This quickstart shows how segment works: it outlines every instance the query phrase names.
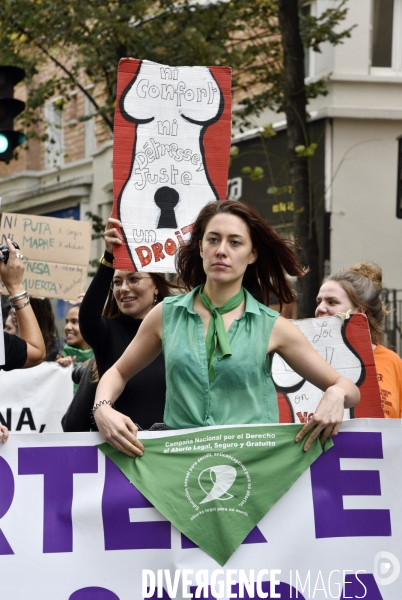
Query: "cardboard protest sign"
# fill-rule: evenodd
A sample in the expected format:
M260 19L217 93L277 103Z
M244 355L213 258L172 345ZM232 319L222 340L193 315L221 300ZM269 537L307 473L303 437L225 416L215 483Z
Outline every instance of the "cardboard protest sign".
M23 214L3 213L0 232L1 243L5 243L7 238L17 242L24 257L25 272L23 285L30 296L54 298L75 300L85 288L91 241L91 226L90 222ZM1 293L8 293L3 285L0 289Z
M342 375L352 381L360 388L361 400L357 407L345 410L344 419L358 417L384 418L370 335L366 316L362 314L356 314L343 321L338 316L292 321L304 334L319 354ZM305 423L310 419L322 397L323 392L294 372L280 356L275 353L272 364L272 376L278 395L280 422Z
M226 198L231 128L231 70L226 67L171 67L151 62L132 59L122 59L119 64L114 136L113 172L114 182L114 201L113 216L122 221L122 232L126 245L116 249L115 264L119 269L153 272L175 272L174 257L178 246L184 243L199 212L206 203Z

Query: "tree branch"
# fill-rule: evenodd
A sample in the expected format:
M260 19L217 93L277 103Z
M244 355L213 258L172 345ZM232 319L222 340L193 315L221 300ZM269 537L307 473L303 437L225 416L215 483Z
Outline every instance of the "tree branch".
M82 84L80 84L76 77L57 59L45 48L33 38L33 36L17 23L13 21L14 25L18 28L20 32L25 34L30 40L33 44L36 47L42 52L59 68L65 73L68 77L82 92L89 100L93 105L112 132L113 132L113 124L108 117L100 112L100 107L94 98Z

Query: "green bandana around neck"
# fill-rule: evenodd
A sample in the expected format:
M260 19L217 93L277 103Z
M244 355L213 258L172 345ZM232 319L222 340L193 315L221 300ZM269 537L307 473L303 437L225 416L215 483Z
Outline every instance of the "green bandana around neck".
M91 348L83 350L78 348L73 347L67 344L63 348L61 353L63 357L70 356L76 356L76 364L82 363L90 359L93 355L93 351Z
M203 292L205 286L201 286L199 293L200 299L206 307L211 313L211 317L205 341L208 366L208 371L209 381L213 381L216 376L213 361L216 348L219 347L219 352L218 361L228 356L232 355L232 353L224 323L221 315L231 311L238 307L243 301L245 296L243 288L234 296L227 301L223 306L219 307L214 306Z

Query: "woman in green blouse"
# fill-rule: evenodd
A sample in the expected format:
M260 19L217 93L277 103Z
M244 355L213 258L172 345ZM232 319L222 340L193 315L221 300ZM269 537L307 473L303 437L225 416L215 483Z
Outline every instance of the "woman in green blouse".
M338 432L345 410L359 402L359 389L349 380L339 375L314 349L294 324L267 307L270 292L275 294L281 302L290 303L294 297L285 274L302 277L303 271L289 245L248 205L233 200L207 204L197 217L189 242L178 251L177 270L189 293L182 296L167 298L146 316L135 338L120 359L103 376L98 386L93 412L99 431L111 445L131 456L143 455L143 446L136 436L137 428L129 418L113 410L113 404L122 392L127 380L144 368L163 350L166 366L166 403L164 419L168 428L175 429L215 425L278 422L277 396L271 378L271 354L276 351L297 373L325 392L313 418L297 433L296 442L310 432L304 447L306 451L319 435L323 441Z

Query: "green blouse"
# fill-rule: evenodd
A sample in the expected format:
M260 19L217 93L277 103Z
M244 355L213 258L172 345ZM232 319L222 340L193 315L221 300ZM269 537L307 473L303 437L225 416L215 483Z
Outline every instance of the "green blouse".
M194 299L199 289L198 287L186 295L164 298L163 306L162 346L166 369L166 402L164 420L169 428L176 429L218 425L277 423L279 418L276 392L271 376L271 358L266 355L269 340L272 328L279 314L255 300L253 296L245 290L246 304L245 311L241 318L234 321L228 332L228 338L233 354L219 361L215 353L214 366L216 377L213 381L209 381L203 322L199 314L193 310Z

